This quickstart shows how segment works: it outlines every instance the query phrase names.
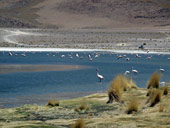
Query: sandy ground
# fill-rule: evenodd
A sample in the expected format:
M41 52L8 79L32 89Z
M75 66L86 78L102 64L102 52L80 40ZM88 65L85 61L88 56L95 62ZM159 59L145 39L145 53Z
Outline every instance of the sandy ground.
M11 47L34 48L59 48L82 49L93 49L116 50L139 50L139 46L143 45L141 44L145 44L143 50L145 51L149 50L152 51L165 52L169 52L170 50L170 29L165 29L153 28L155 29L143 28L129 29L123 28L125 29L70 29L64 30L66 29L1 29L0 34L0 47Z
M33 7L36 8L40 8L36 13L39 17L36 19L38 22L48 26L48 24L56 26L56 27L70 29L74 28L78 29L83 28L114 28L128 26L135 26L134 24L128 23L126 21L126 23L110 19L111 18L96 16L91 16L88 14L75 13L71 13L66 11L61 11L57 9L57 5L58 6L64 1L60 0L50 0L50 3L49 1L45 1ZM49 6L46 6L47 5Z

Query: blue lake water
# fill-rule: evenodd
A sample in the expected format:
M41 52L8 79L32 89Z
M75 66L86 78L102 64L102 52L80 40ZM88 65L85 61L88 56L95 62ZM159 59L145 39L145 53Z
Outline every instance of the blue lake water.
M31 64L35 65L39 64L70 65L79 65L88 66L88 68L78 70L60 71L53 71L31 72L24 72L4 73L0 73L0 98L12 98L26 96L37 95L41 95L53 93L79 93L79 94L88 92L89 93L102 92L106 92L110 85L110 83L116 75L122 74L127 70L131 71L132 66L139 72L137 75L129 74L130 77L133 77L134 82L139 86L137 87L145 88L148 80L153 72L157 70L159 71L160 67L165 69L165 71L162 75L161 81L170 81L170 60L167 58L170 58L170 55L145 54L139 54L140 58L136 58L136 54L116 54L107 52L45 52L27 52L25 57L21 56L22 52L16 52L10 57L8 52L0 52L0 66L6 64ZM100 83L96 75L96 68L98 68L101 75L102 75L106 78ZM89 62L88 55L90 54L93 60ZM116 55L122 55L123 58L118 59ZM76 53L83 58L76 57ZM99 54L99 57L95 58L95 54ZM145 58L152 56L152 59L147 59ZM126 59L127 57L131 59L128 62ZM62 59L61 55L66 55ZM71 60L70 56L74 57ZM17 53L17 56L14 55Z

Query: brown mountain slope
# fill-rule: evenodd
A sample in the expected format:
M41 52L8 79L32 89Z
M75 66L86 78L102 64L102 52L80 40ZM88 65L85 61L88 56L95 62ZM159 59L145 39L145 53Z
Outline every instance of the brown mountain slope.
M39 26L40 23L39 23L34 20L38 17L35 13L38 9L32 7L39 3L43 1L44 0L0 0L0 27L34 27Z
M1 23L1 17L14 19L33 26L43 27L43 26L47 27L54 26L62 28L104 28L127 27L144 27L153 26L151 27L158 26L170 26L170 0L0 0L0 25Z

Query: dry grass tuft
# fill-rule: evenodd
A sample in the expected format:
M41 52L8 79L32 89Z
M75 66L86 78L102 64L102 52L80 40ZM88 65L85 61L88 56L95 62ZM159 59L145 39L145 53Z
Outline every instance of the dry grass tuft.
M84 102L85 103L83 103L79 106L75 108L76 113L77 112L85 110L85 111L90 109L88 105Z
M154 90L153 88L150 88L147 93L146 96L148 96L152 95L152 94Z
M128 90L130 88L137 88L136 83L135 85L132 79L129 79L127 78L123 75L119 75L115 77L115 78L111 83L110 87L108 91L108 95L109 99L107 103L112 103L113 101L114 100L118 102L119 102L122 96L123 92L124 91Z
M109 100L108 99L107 103L112 103L114 99L116 102L119 102L122 96L122 92L121 88L120 88L116 86L117 87L112 88L108 90L108 94Z
M107 102L108 103L112 103L113 101L114 100L118 102L119 102L122 96L123 92L124 91L125 91L131 88L137 88L136 84L134 83L132 79L129 79L127 78L123 75L119 75L115 77L115 78L111 83L110 87L108 91L108 95L109 99Z
M83 119L78 119L72 127L73 128L85 128L85 123Z
M154 106L161 101L161 98L162 94L160 89L156 89L158 90L154 90L150 96L151 101L150 99L151 103L150 106L153 107Z
M153 88L159 88L160 87L160 83L158 82L160 82L161 74L160 74L156 72L154 72L151 76L149 81L147 85L147 87L148 89L152 87Z
M132 78L128 80L128 83L130 88L134 88L137 89L138 88L136 84L134 83Z
M113 101L114 100L118 102L119 102L122 96L122 91L123 93L122 86L120 86L121 84L119 79L121 79L116 77L112 82L108 91L108 95L109 99L107 103L112 103Z
M164 110L164 106L162 105L160 105L159 112L163 112Z
M134 98L129 102L126 112L127 114L131 114L138 111L139 105L136 99Z
M49 100L47 106L53 107L58 106L59 106L59 100L52 101L54 100Z
M165 85L163 89L163 95L168 95L168 85Z

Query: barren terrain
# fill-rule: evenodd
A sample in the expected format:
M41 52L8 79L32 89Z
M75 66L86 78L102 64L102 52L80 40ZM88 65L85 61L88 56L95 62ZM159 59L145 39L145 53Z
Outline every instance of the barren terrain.
M16 47L35 48L39 47L40 48L75 48L84 49L101 49L110 50L114 49L119 50L141 50L146 51L169 52L170 50L170 31L167 29L148 29L144 28L146 29L1 29L0 36L0 46L3 47ZM139 48L142 44L143 45L143 49L139 49Z
M169 27L170 15L170 2L167 0L107 0L65 0L0 0L0 26L3 27L36 28L34 27L49 28L56 28L73 29L77 28L81 29L92 28L108 29L113 28L119 28L150 27Z

